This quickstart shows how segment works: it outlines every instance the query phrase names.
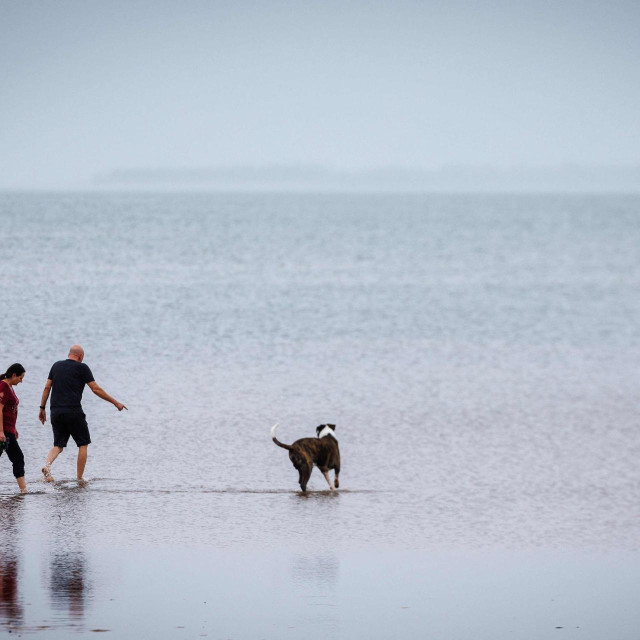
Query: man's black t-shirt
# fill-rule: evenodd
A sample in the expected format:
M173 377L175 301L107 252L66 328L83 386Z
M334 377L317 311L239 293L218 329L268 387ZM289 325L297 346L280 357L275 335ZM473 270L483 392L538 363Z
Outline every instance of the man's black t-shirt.
M91 370L86 364L70 359L54 363L48 377L52 381L51 416L69 413L82 413L81 400L84 386L94 380Z

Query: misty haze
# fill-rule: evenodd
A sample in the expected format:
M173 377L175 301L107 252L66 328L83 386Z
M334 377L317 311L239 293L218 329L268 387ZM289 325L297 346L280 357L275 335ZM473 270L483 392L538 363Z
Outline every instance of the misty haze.
M5 189L134 187L169 182L168 186L336 188L454 190L581 190L637 190L640 161L640 81L640 6L634 2L572 1L552 4L499 2L241 2L99 1L18 2L0 1L0 76L3 84L0 105L0 187Z

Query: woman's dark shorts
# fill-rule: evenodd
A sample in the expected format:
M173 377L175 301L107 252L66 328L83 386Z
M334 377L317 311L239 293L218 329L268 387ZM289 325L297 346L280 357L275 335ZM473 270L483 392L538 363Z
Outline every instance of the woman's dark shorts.
M72 437L78 447L84 446L91 443L90 434L84 413L68 413L64 414L60 414L51 417L54 437L54 446L62 448L66 447L69 437Z
M14 434L6 432L5 433L7 445L6 446L6 452L9 459L13 465L13 473L15 478L22 478L25 474L25 469L23 453Z

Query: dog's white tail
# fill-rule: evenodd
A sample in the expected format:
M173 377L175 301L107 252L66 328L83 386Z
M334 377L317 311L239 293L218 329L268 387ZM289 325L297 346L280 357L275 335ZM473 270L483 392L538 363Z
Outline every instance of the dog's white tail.
M273 441L276 445L280 447L288 450L291 451L291 446L283 443L279 442L275 436L275 433L279 423L276 423L271 429L271 437Z

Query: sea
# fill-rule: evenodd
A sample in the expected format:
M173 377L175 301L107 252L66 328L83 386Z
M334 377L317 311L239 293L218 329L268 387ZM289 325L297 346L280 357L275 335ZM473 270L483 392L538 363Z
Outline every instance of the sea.
M640 635L640 194L566 194L2 192L0 196L0 310L0 370L18 361L27 369L23 383L14 388L20 400L18 424L29 495L19 496L8 459L0 456L0 633L48 638L93 637L99 632L114 638L376 638L636 640ZM78 342L99 386L129 408L121 413L86 389L82 400L92 437L84 483L76 482L74 443L53 464L54 484L43 483L41 468L52 443L51 425L38 422L38 406L50 367ZM339 490L333 493L317 469L303 494L287 453L272 443L269 429L276 423L283 443L314 436L317 424L335 423L342 461Z

